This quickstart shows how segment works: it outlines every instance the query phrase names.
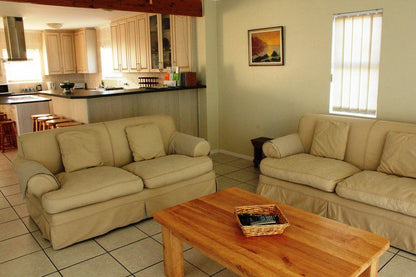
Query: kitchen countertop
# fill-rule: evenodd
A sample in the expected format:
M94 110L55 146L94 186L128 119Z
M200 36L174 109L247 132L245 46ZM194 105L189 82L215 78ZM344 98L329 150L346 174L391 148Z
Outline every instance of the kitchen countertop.
M172 87L150 88L134 88L130 89L110 90L97 90L93 89L87 90L79 89L73 90L72 94L64 94L62 90L53 90L41 91L35 92L38 94L53 96L71 99L93 98L102 97L117 96L135 94L147 93L151 93L165 91L184 90L191 89L206 88L206 85L198 85L200 86L186 87Z
M23 104L40 102L51 101L51 99L46 98L33 95L13 95L11 96L1 96L0 99L0 105L10 105Z

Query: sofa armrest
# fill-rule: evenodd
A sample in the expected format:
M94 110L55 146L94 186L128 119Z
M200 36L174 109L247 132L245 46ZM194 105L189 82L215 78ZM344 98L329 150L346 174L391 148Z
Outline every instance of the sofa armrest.
M21 191L24 197L29 193L36 196L40 198L43 194L50 191L60 189L60 183L52 173L44 166L40 163L35 161L29 160L23 158L18 156L13 162L13 168L17 174Z
M207 156L210 151L210 145L205 139L177 132L173 137L169 145L168 154L179 154L186 155L192 157Z
M300 153L304 153L304 148L299 136L297 133L292 134L281 137L268 141L263 144L263 151L266 157L278 158L282 158L288 156Z

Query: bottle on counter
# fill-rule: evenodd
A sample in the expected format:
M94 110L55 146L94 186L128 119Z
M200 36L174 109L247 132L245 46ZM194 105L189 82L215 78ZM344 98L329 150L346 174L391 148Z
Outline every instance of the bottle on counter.
M100 88L101 86L101 88L105 88L105 85L103 80L101 80Z

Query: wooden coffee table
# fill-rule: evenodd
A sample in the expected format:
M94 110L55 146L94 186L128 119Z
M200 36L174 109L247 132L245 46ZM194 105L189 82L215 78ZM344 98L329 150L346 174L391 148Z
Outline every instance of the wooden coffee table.
M236 206L266 204L277 203L269 199L237 188L231 188L157 212L154 217L162 226L162 230L164 250L165 274L169 276L184 276L182 241L186 242L213 260L242 276L372 276L376 276L379 258L389 248L389 241L385 238L357 228L325 218L279 203L279 207L289 220L290 226L280 235L244 238L232 210Z

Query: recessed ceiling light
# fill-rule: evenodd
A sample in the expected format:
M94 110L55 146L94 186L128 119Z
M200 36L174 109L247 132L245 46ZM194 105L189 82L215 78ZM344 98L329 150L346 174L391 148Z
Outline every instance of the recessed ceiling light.
M63 24L61 23L47 23L46 25L51 28L55 29L59 29L62 28Z

